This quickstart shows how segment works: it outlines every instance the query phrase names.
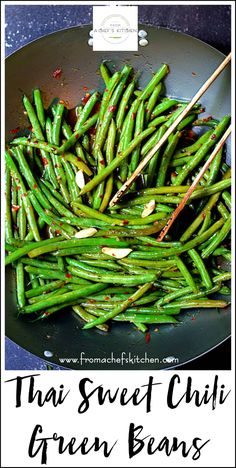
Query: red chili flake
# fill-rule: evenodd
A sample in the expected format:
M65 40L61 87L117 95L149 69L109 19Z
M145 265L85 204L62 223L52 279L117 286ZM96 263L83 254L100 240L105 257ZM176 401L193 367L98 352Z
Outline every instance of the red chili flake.
M18 191L22 188L21 187L17 185L16 188L17 192Z
M37 189L38 187L39 186L35 183L33 186L33 189Z
M196 317L192 316L191 320L194 320L192 321L196 320Z
M72 276L72 275L68 273L64 276L66 276L66 278L71 278Z
M52 77L53 75L53 78L57 79L61 78L62 73L62 69L60 68L56 68L53 72Z
M17 127L14 129L10 130L11 135L12 134L15 134L19 132L20 128L21 127Z
M88 91L89 88L87 86L83 86L83 90L86 91Z
M206 213L204 211L202 214L202 219L205 219L206 215Z
M21 206L12 204L12 210L13 212L17 212L20 208L20 207Z
M34 145L35 144L38 144L38 140L34 139L36 140L33 140Z
M121 224L125 225L129 224L129 221L127 220L123 220L123 223Z
M136 113L133 112L131 118L132 116L132 120L135 120L136 116Z
M27 197L27 193L23 193L22 196L23 197Z
M192 76L196 76L197 74L194 72L192 72Z
M76 140L77 139L79 138L79 134L77 132L75 135Z
M88 132L91 136L96 134L96 128L97 127L93 126L92 127L91 126L89 130L88 128Z
M48 165L48 161L47 158L43 157L41 158L43 165L44 166Z
M65 105L65 101L63 100L59 100L59 103Z
M216 139L216 135L214 134L212 134L211 139L214 140Z
M28 126L27 129L31 132L33 132L33 127L32 126Z
M101 236L104 238L109 238L109 236Z
M101 165L105 165L105 163L104 159L102 159L99 161Z
M108 107L108 112L114 112L116 109L116 105L112 105Z
M88 302L90 303L94 303L97 302L93 299L89 299Z
M105 88L105 92L108 92L108 88Z
M47 316L51 313L47 312L43 312L45 313L42 315Z
M111 297L107 296L103 298L107 301L111 300L110 299L110 298Z
M115 254L113 252L112 255L113 256L115 257Z
M151 337L150 332L146 332L148 333L145 333L145 340L147 344L150 342Z
M92 114L93 114L97 113L100 109L101 105L101 102L99 101L97 101L94 106L93 109Z
M172 177L175 177L179 174L175 171L173 171L171 174Z
M151 243L147 243L144 245L152 247L153 245Z
M187 133L188 137L190 138L194 138L195 137L195 133L191 130L190 129Z
M83 97L81 101L82 101L82 104L85 105L88 101L90 97L90 94L88 93L86 93L84 97Z
M61 233L61 230L57 229L56 231L55 229L55 234L58 235L62 234Z
M207 122L211 120L212 118L212 116L208 116L210 117L203 118L203 122Z

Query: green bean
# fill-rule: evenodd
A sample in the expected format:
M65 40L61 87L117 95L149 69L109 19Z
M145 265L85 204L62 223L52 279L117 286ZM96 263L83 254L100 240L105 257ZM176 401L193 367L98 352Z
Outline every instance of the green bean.
M155 130L152 127L145 130L138 136L133 139L130 143L129 147L110 163L107 167L103 169L100 174L98 174L88 183L83 188L80 193L81 195L86 193L90 191L94 188L102 181L107 177L120 165L121 161L122 161L128 157L128 156L141 142L144 139Z
M140 101L145 100L151 95L154 89L162 79L166 76L169 71L169 69L168 65L164 64L157 70L157 71L153 77L149 82L142 92L140 96L138 98Z
M163 101L155 107L151 115L151 120L158 116L164 112L177 104L178 104L178 100L174 99L167 99Z
M145 119L146 125L149 121L151 116L151 114L154 108L158 98L162 89L162 83L159 83L154 89L151 95L150 96L146 106L146 112Z
M30 305L24 307L21 312L25 314L36 312L55 305L59 302L61 304L65 304L73 300L76 300L82 297L86 296L91 293L99 291L105 288L107 286L104 284L94 284L92 285L86 285L78 289L79 290L69 292L61 295L57 297L57 296L52 297L47 300L47 299L43 300L40 302Z
M156 183L157 186L164 186L165 184L166 174L168 167L170 161L172 157L180 138L181 134L179 131L172 135L171 137L164 152L161 160Z
M164 123L170 118L171 114L169 115L162 115L157 117L151 121L148 125L148 127L155 127L159 126L159 125Z
M68 188L71 195L71 199L72 201L80 199L79 198L79 188L77 184L75 182L75 175L73 170L69 162L64 158L62 158L62 164L64 168L65 173L67 180Z
M19 190L18 193L18 203L19 209L17 213L17 224L19 237L22 241L26 236L27 226L26 215L22 200L20 194Z
M67 206L64 199L60 193L56 190L48 180L41 179L37 181L39 186L46 197L48 192L55 198L62 204L66 207ZM53 204L54 208L56 207ZM46 192L47 189L47 194Z
M81 318L86 322L90 322L94 320L95 317L83 309L80 305L75 305L77 306L72 306L73 311ZM108 330L108 326L105 324L101 324L103 325L98 325L97 328L105 332L109 331Z
M40 203L42 204L45 209L51 209L51 205L48 201L47 199L41 191L33 175L25 158L23 153L19 147L15 147L12 151L13 154L17 160L18 161L20 170L27 182L30 188L33 192L37 198Z
M80 262L93 266L107 269L116 271L121 269L121 267L116 263L112 261L93 260L87 260L89 259L83 260L85 259L80 259Z
M203 259L206 258L208 258L214 251L223 241L230 231L231 227L231 214L228 219L227 219L225 223L222 227L218 234L212 242L202 251L201 255Z
M121 137L120 142L121 142L120 153L119 150L117 155L118 155L124 151L129 145L132 139L136 116L137 111L140 105L140 103L138 99L136 99L132 104L129 111L127 115L125 128L124 133ZM123 182L126 180L128 171L128 165L125 160L123 160L120 166L119 171L119 176L121 181Z
M198 233L199 235L206 231L206 229L210 226L211 222L211 211L209 210L207 211L206 211L204 219L201 227Z
M222 217L226 220L226 218L227 220L230 214L226 207L225 206L222 202L220 202L217 204L217 208Z
M53 229L57 231L57 234L63 234L64 237L69 238L75 234L75 229L70 226L57 220L52 212L48 210L45 211L38 202L36 198L32 192L29 192L29 197L35 210L38 214L41 219ZM59 203L57 200L57 204Z
M28 138L24 137L18 137L20 138L15 138L14 140L10 142L10 145L15 145L19 146L20 145L27 146L40 149L40 150L44 150L46 152L53 153L57 151L58 153L59 149L59 148L54 145L48 143L44 141L40 141L37 139L33 139L29 140Z
M203 298L196 300L188 300L187 302L185 298L184 301L176 302L175 301L170 304L165 304L167 305L163 306L163 310L166 312L168 309L168 307L178 307L182 309L203 308L224 308L228 306L228 303L225 301Z
M183 242L187 240L188 240L202 222L205 217L206 213L213 208L213 207L217 202L220 196L220 192L216 192L216 193L212 195L204 207L199 214L187 229L182 235L179 240ZM229 171L225 174L223 179L226 179L230 177L230 171ZM222 182L225 180L221 181Z
M34 239L34 235L32 229L29 229L28 233L25 237L25 241L32 241ZM41 232L45 226L45 224L44 220L43 220L39 217L37 221L38 228Z
M35 289L39 287L39 282L37 277L33 274L29 273L30 282L30 286L31 285L33 289ZM25 293L26 296L27 292L27 290Z
M195 126L207 126L215 128L218 125L219 121L215 119L209 118L205 118L203 119L199 119L195 120L194 125Z
M47 299L53 296L58 296L65 293L69 291L68 288L68 286L64 286L66 287L61 288L58 290L53 291L48 293L44 295L44 298ZM33 304L41 301L42 300L41 296L36 296L28 300L29 305L30 304Z
M41 266L44 270L46 268L52 270L52 269L55 270L61 269L58 267L58 263L48 262L40 260L28 258L26 256L24 259L24 257L19 261L24 264L40 268Z
M138 299L144 295L151 287L152 285L151 283L147 283L142 286L133 294L126 300L119 305L115 307L112 311L105 314L101 317L93 321L88 323L82 328L87 329L88 329L98 325L100 325L111 319L115 317L125 310L133 303Z
M52 143L55 145L59 146L60 142L60 136L62 121L62 119L65 107L63 103L61 102L60 102L56 105L55 110L55 111L52 129Z
M83 134L87 132L87 130L93 126L97 121L99 113L96 113L88 119L87 120L83 125L79 126L79 129L75 131L69 139L63 144L58 148L56 148L57 155L61 155L68 151L73 145L75 145L78 140Z
M209 168L210 174L209 172L209 177L207 180L207 186L211 186L215 181L218 176L218 174L220 169L223 153L223 148L221 148L218 152L211 164Z
M103 197L104 190L105 186L105 182L103 180L96 188L94 192L93 209L98 210L100 207ZM97 174L99 174L103 169L105 165L105 160L102 153L100 149L98 147L97 152Z
M188 252L188 254L193 261L200 274L203 283L207 289L211 289L212 287L212 282L210 276L204 263L202 259L198 253L195 249L190 249Z
M145 110L143 101L142 101L139 106L137 113L135 124L134 138L135 137L136 137L142 132L144 128ZM133 173L137 166L139 160L141 148L139 144L133 151L131 155L131 157L129 169L129 176Z
M112 118L108 133L106 151L106 162L108 166L112 161L114 152L114 148L116 137L116 126L114 121ZM107 207L109 203L112 192L113 186L113 176L111 175L107 178L104 194L99 210L100 212L104 212Z
M105 63L106 62L102 62L100 66L100 72L102 77L104 81L106 86L107 86L111 77L111 74Z
M33 132L35 135L37 139L44 141L44 137L42 131L38 118L30 101L27 96L24 95L23 98L23 103L28 117L33 128Z
M17 293L17 297L18 307L21 308L25 306L26 302L25 295L24 276L24 268L22 263L18 262L17 261L16 270L16 279Z
M220 137L223 133L225 129L228 125L230 120L230 116L225 116L221 121L217 127L215 128L214 132L196 153L189 163L181 170L175 179L173 185L177 185L181 184L192 170L198 165L215 143Z
M196 116L195 114L189 114L186 118L181 121L177 127L177 131L181 131L182 130L187 126L193 122Z
M5 178L5 189L6 197L5 218L5 232L6 240L7 240L13 237L12 218L12 212L14 208L14 207L11 203L11 189L14 187L11 187L11 178L10 171L8 167L6 167Z
M49 283L43 286L40 286L36 288L26 291L25 294L28 299L33 297L40 296L43 294L45 294L48 292L54 291L60 288L63 288L66 283L67 285L68 280L64 281L58 280Z
M112 94L121 77L121 73L119 72L115 72L111 78L110 77L109 83L104 92L103 95L100 108L99 115L99 125L100 125L108 106L108 104L112 96Z
M106 274L99 275L99 274L88 272L77 267L68 267L68 270L74 274L72 275L78 276L81 278L88 279L91 281L97 282L117 284L124 284L128 286L134 286L149 282L155 281L156 275L151 273L130 275L120 274L115 275L115 274L109 272Z
M184 263L180 257L176 256L175 255L174 259L176 263L177 268L179 269L185 279L187 284L191 287L193 292L196 292L198 288L197 287L195 282L191 274Z
M232 204L231 202L231 198L230 194L226 191L225 191L222 193L222 197L229 209L230 207L231 209Z
M183 148L176 152L174 156L174 158L181 158L185 155L188 156L194 153L198 150L199 150L203 143L205 143L208 139L213 133L213 130L210 130L206 132L191 145Z
M231 278L231 272L225 272L227 273L219 274L217 275L212 278L214 284L215 283L216 283L230 280Z
M78 117L74 128L74 132L78 131L82 125L86 122L90 114L96 103L99 99L99 94L98 92L94 92L90 97L83 108L82 112L81 113Z
M35 89L33 92L34 102L36 109L37 117L40 124L42 130L46 129L45 128L45 115L44 108L42 100L41 93L39 89Z
M88 284L92 284L87 281L87 280L79 278L76 276L74 276L69 273L62 272L57 270L58 271L54 271L46 268L45 269L41 267L34 267L30 265L25 267L26 272L35 274L38 278L51 279L58 279L74 283L81 285Z
M124 93L118 108L116 116L116 127L118 132L122 131L121 130L124 119L126 108L128 104L130 98L133 92L135 84L133 80L127 87Z
M36 241L40 241L40 236L34 214L33 208L27 195L27 192L24 184L20 174L16 166L9 153L6 150L5 155L5 157L7 166L12 173L15 180L20 188L20 190L19 188L20 193L26 213L29 224L30 227L34 235L34 237Z
M53 252L57 250L69 248L87 246L91 247L96 246L110 246L122 248L128 247L129 243L122 241L117 241L116 239L110 238L106 239L102 238L83 238L79 239L75 238L68 240L59 240L58 242L50 243L44 240L44 244L40 244L40 246L36 247L28 253L29 257L32 258L49 252Z

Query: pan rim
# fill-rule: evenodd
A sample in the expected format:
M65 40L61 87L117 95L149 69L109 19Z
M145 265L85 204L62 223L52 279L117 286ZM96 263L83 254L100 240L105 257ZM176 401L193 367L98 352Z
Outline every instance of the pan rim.
M32 45L41 40L63 32L70 31L74 29L84 29L88 27L92 27L91 23L81 25L68 27L60 29L38 37L27 43L21 46L16 50L8 55L5 54L5 59L6 61L12 57L14 55L20 53L23 49ZM180 31L177 31L173 29L165 27L156 27L156 26L149 23L138 23L138 26L143 26L155 29L156 30L161 30L170 31L179 35L185 36L203 44L219 54L223 57L226 57L226 55L215 47L202 40L191 35Z

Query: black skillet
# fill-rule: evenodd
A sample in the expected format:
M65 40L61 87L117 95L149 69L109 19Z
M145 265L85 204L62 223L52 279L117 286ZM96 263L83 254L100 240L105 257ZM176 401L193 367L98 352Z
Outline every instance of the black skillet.
M6 138L10 137L10 130L16 127L28 125L22 111L21 97L23 93L30 95L33 88L39 87L42 91L45 104L48 105L55 96L67 101L70 108L74 107L84 94L84 86L90 90L102 86L102 81L98 73L98 68L101 61L107 59L117 67L128 61L140 75L140 85L145 85L153 72L164 62L169 64L171 70L166 81L167 94L181 98L190 99L223 59L223 54L210 46L190 36L167 29L145 26L140 28L147 30L149 44L145 47L139 47L139 52L94 52L88 44L90 26L72 28L48 35L29 44L7 58L6 63ZM215 309L195 310L180 315L183 324L177 326L169 325L160 326L157 333L154 326L150 327L151 335L150 341L145 340L145 336L136 330L131 325L115 323L110 332L106 335L96 329L88 331L81 330L81 321L67 309L49 320L27 323L22 319L16 319L15 275L9 266L6 273L6 335L17 344L39 357L52 363L73 369L164 369L183 364L200 356L223 342L230 334L230 307L219 312ZM230 112L230 67L226 68L201 99L201 103L207 110L207 114L219 118ZM52 77L53 71L58 68L62 68L62 78L57 80ZM129 362L114 362L114 358L120 358L122 354ZM230 163L230 149L228 145L226 162ZM81 355L89 360L81 363Z

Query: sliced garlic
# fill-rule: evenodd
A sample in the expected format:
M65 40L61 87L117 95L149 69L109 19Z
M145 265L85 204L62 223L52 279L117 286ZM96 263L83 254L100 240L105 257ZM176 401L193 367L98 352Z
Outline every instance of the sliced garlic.
M95 228L89 228L87 229L83 229L77 232L74 236L74 237L79 238L85 238L92 237L97 231L97 229Z
M85 186L85 182L84 175L82 170L80 170L76 173L75 178L76 184L77 184L80 189L81 189Z
M142 218L144 218L148 216L154 211L155 207L156 203L155 205L155 200L149 200L151 201L147 203L144 207L144 209L141 215Z
M102 250L103 253L107 255L111 256L114 258L120 259L125 257L129 255L132 251L132 249L122 249L115 248L103 247Z

